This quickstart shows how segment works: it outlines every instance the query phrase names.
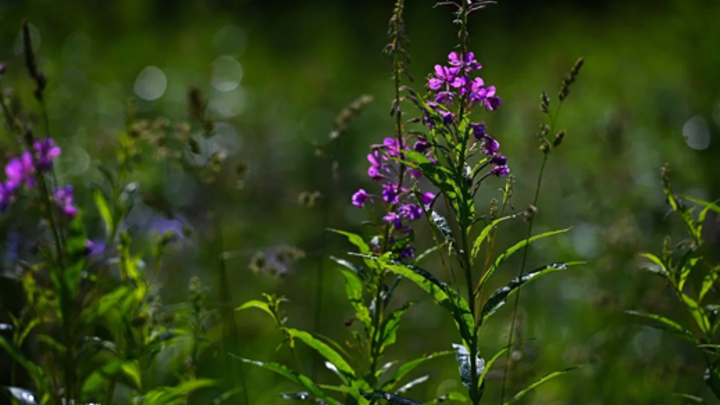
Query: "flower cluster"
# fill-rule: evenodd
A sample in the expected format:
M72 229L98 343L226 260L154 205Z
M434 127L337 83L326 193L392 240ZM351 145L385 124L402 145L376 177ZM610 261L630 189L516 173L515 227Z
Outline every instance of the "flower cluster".
M428 107L438 112L442 118L442 124L448 126L456 122L455 114L447 109L459 98L468 110L478 105L483 105L488 111L493 111L500 106L501 100L496 94L496 86L485 86L484 80L480 77L470 78L469 73L483 68L471 52L462 55L457 52L451 52L448 57L448 66L436 65L434 75L428 81L428 86L434 93L434 100L427 103ZM470 123L473 134L485 155L490 157L490 162L493 166L489 174L500 176L507 176L510 170L507 165L507 158L499 154L499 142L486 132L485 124ZM433 125L426 110L425 123L432 129Z
M23 185L28 189L36 187L36 174L52 171L54 159L60 155L62 149L55 144L51 137L41 141L34 141L32 151L24 151L18 156L11 159L5 166L5 171L7 178L5 182L0 184L0 210L5 211L15 199L17 194ZM71 218L77 214L77 208L74 204L72 186L67 186L56 191L53 197L61 211Z
M435 69L434 77L430 78L428 84L429 88L435 92L434 102L445 105L450 105L459 96L466 98L469 107L479 104L483 104L485 108L491 111L495 110L501 103L501 99L495 95L496 91L495 86L485 86L484 80L480 77L476 77L471 79L468 73L483 68L475 59L474 53L469 52L462 56L458 52L453 52L448 55L449 66L435 65Z
M368 174L371 179L380 183L381 192L380 196L370 194L363 189L358 190L352 197L352 204L359 208L363 208L369 201L378 200L383 202L387 212L383 219L393 231L389 236L389 245L394 245L397 235L402 241L412 235L413 229L409 223L420 219L423 214L423 208L418 204L429 205L435 197L432 193L425 193L419 194L419 202L411 197L411 190L402 186L404 177L410 176L416 178L422 177L421 173L413 169L394 164L391 159L400 156L403 150L410 150L408 139L403 139L402 146L397 138L386 138L382 145L374 145L371 153L366 157L370 163ZM429 153L430 145L424 138L418 138L413 147L416 152ZM414 248L407 243L399 252L402 258L414 258Z

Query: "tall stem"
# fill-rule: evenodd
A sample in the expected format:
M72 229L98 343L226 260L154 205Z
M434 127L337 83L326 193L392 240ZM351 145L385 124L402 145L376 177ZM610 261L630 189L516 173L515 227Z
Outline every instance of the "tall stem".
M503 380L501 394L500 398L502 403L504 398L510 363L510 355L512 351L511 346L513 343L513 337L515 329L515 321L521 293L522 289L518 289L516 293L513 308L513 315L511 319L511 325L508 339L506 359L503 376ZM528 219L528 229L526 239L526 243L523 249L523 256L521 266L519 271L518 278L523 276L527 260L529 245L529 241L532 235L532 232L534 220L534 215ZM537 206L544 171L548 157L548 153L544 153L542 162L537 181L533 202L533 206Z

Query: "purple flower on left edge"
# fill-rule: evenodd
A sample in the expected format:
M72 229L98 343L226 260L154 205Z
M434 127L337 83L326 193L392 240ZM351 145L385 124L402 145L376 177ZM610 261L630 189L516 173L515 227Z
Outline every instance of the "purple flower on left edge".
M69 218L73 218L78 212L78 208L74 204L73 186L68 185L55 191L55 195L54 196L56 203L63 213L69 217Z
M359 189L352 197L352 204L357 207L359 208L363 208L365 204L370 197L368 193L363 189Z
M0 210L3 211L7 210L7 209L15 197L5 184L0 183Z
M41 171L48 171L52 169L52 164L54 159L61 154L61 148L55 144L52 138L47 138L43 141L35 141L33 147L35 151L36 163L36 167Z
M34 187L35 183L35 180L33 176L35 171L32 154L29 152L23 152L21 156L11 159L6 166L5 170L7 177L6 187L11 192L16 190L23 184L30 188Z

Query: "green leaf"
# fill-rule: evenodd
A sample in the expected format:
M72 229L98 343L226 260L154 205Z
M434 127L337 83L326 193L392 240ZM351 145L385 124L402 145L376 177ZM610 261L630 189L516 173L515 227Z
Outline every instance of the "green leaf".
M676 393L674 393L673 396L679 397L681 398L688 399L697 403L705 403L705 402L702 398L688 394Z
M704 377L704 381L713 392L715 394L716 398L720 399L720 362L716 362L712 364L710 368L706 369Z
M402 315L415 303L411 302L406 302L402 307L392 312L383 322L381 329L381 334L380 341L381 345L379 354L381 355L386 347L395 343L396 341L397 330L399 327Z
M365 398L373 400L377 399L384 400L390 405L422 405L421 403L393 394L385 392L373 392L375 393L363 394Z
M405 363L396 370L392 377L388 382L383 385L383 389L389 390L393 388L395 384L405 377L410 372L420 365L432 359L440 357L449 355L454 353L454 351L443 351L441 352L437 352L423 356L414 360Z
M368 307L364 304L363 295L364 287L361 279L356 272L345 269L340 269L346 281L346 287L345 289L348 299L355 310L357 319L363 323L367 329L372 335L373 328L373 324Z
M681 267L678 285L678 290L683 290L684 286L689 275L697 263L701 258L699 257L692 257Z
M352 263L348 261L334 256L330 256L331 260L351 271L357 275L361 280L364 279L365 275L362 267L357 266Z
M243 304L235 309L237 311L246 310L244 309L254 308L259 309L265 312L271 316L276 323L278 322L274 314L270 308L267 302L256 300L252 300Z
M479 386L482 387L488 373L495 361L499 359L508 349L508 347L505 347L498 351L490 360L486 362L485 366L480 376L478 383Z
M354 379L355 375L354 371L350 365L344 360L342 356L325 343L314 337L309 333L295 329L287 328L286 330L291 337L302 341L309 346L314 349L327 360L337 367L342 373Z
M454 251L455 251L456 242L454 234L446 218L434 211L434 209L431 213L431 218L432 223L436 226L445 239L446 243L450 246L448 247Z
M705 296L713 287L718 278L718 274L720 271L720 265L715 267L711 268L705 276L702 285L698 300L701 303Z
M493 264L483 276L478 285L483 286L496 270L511 256L516 252L529 244L541 239L570 231L573 228L567 228L559 230L547 232L533 236L529 239L525 239L511 247L497 257Z
M485 226L479 235L476 239L473 246L471 255L471 259L474 260L477 256L483 243L485 242L490 235L491 231L495 229L498 224L507 220L515 218L519 216L519 214L514 214L516 215L512 215L499 218L493 221L489 225Z
M39 366L27 359L6 340L0 336L0 349L2 349L22 367L26 370L37 386L42 392L51 392L52 389L48 381L45 377L43 369Z
M426 403L426 405L434 405L442 403L446 403L448 401L462 402L464 403L469 401L461 392L453 391L449 393L437 398L430 402Z
M142 378L141 373L140 366L139 362L135 361L126 361L121 364L120 368L125 376L131 381L132 381L138 391L142 391Z
M349 242L356 246L359 250L360 253L367 254L371 254L372 252L369 246L365 242L361 236L352 233L334 229L328 229L328 231L343 235L347 237Z
M425 375L425 376L420 377L413 380L405 384L399 388L395 391L395 394L399 394L397 395L403 394L415 386L421 384L425 382L429 379L429 375Z
M663 325L654 325L653 327L661 330L668 331L694 343L698 343L692 332L685 329L679 324L669 319L659 315L640 312L638 311L626 311L627 314L654 320Z
M711 331L711 327L710 322L705 312L694 299L683 293L680 293L680 296L685 305L688 309L699 327L703 332L708 333Z
M650 253L643 253L639 256L649 259L652 262L654 266L647 266L647 270L657 274L663 275L669 279L673 279L670 273L661 259L654 255Z
M496 312L499 308L503 306L509 296L517 291L529 282L542 276L553 272L565 270L569 267L575 265L584 264L584 262L568 262L564 263L553 263L533 271L514 279L506 286L495 291L488 299L482 307L480 325L484 324L487 319Z
M213 380L207 379L198 379L194 380L189 380L172 387L160 387L146 393L142 398L141 405L161 405L168 404L177 405L186 403L187 397L190 393L199 389L214 386L218 384Z
M325 395L311 379L306 376L295 372L282 365L275 363L267 363L241 358L231 354L231 356L243 362L273 371L299 384L309 391L314 397L322 399L331 404L335 405L339 405L335 400Z
M451 287L442 282L429 272L416 266L395 261L393 261L383 258L383 266L389 270L410 280L430 295L435 303L448 310L451 314L461 335L465 341L471 342L474 329L474 319L466 301L460 294Z
M445 243L441 243L440 245L436 245L429 248L423 252L418 255L417 256L414 261L415 266L416 265L423 261L423 260L431 254L438 250L442 247L445 246Z
M472 366L468 349L465 345L453 344L456 355L456 359L459 365L459 372L461 379L461 381L465 387L471 399L477 394L481 394L478 389L479 377L484 373L485 367L485 361L478 354L475 358L476 373L474 379L472 373ZM480 398L476 400L479 402Z
M9 396L17 401L19 405L40 405L40 402L38 402L38 398L35 394L28 390L16 387L3 387L3 391L5 391Z
M94 202L103 221L105 226L106 234L108 237L111 236L114 231L114 222L111 210L107 200L104 193L101 189L96 189L93 193Z
M513 404L520 400L526 395L541 385L551 380L573 371L578 369L583 366L575 366L566 369L550 373L539 380L518 393L511 399L502 405L508 405Z

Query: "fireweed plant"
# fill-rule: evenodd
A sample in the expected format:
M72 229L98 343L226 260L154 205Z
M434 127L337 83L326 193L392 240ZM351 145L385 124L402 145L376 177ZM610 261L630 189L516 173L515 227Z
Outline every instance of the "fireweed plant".
M697 347L704 360L706 369L703 379L718 400L720 397L720 342L717 338L716 333L720 320L717 315L720 305L713 302L712 294L715 290L717 281L720 276L720 265L711 263L707 258L712 252L703 237L703 228L707 215L711 210L720 215L720 205L691 197L678 195L673 192L669 178L669 170L666 165L662 170L663 189L672 214L680 218L687 234L685 238L673 246L670 237L665 238L661 254L644 253L640 255L649 262L644 267L649 271L663 278L667 283L667 293L676 297L686 312L686 318L680 323L662 315L638 311L627 311L628 314L650 320L650 326L672 334L689 341ZM704 403L702 398L687 394L678 395L697 402ZM695 216L696 208L700 208L699 215ZM693 208L689 203L696 204Z
M377 233L368 240L357 234L336 230L359 250L350 254L362 259L362 266L333 256L346 281L346 293L356 315L348 324L358 324L351 347L358 355L351 358L343 346L327 338L288 327L280 306L285 299L266 294L266 301L252 300L237 309L257 308L268 314L285 337L285 342L294 355L298 340L316 350L326 361L326 366L337 375L340 385L318 384L302 372L302 363L298 360L298 371L280 364L237 358L245 362L277 372L303 387L305 391L283 394L286 399L314 401L323 404L340 404L330 393L343 394L345 404L374 404L382 402L403 405L421 404L404 395L410 388L427 380L428 376L419 377L398 388L398 384L409 372L430 359L454 353L466 393L452 392L431 402L458 401L479 404L483 396L487 374L491 367L508 349L510 344L487 360L480 356L478 331L521 287L540 276L579 264L575 262L552 263L528 272L524 271L527 246L536 240L564 233L567 229L533 235L531 226L538 200L538 190L533 204L524 212L505 216L514 188L507 157L500 153L500 144L475 117L483 111L494 111L502 105L495 87L487 84L477 73L482 67L469 49L468 16L493 2L484 1L448 2L437 3L456 7L455 22L460 25L460 44L448 57L447 64L436 65L427 82L428 96L423 96L403 84L403 80L414 81L409 72L408 40L402 16L404 1L398 0L393 12L389 32L390 41L384 52L391 57L395 95L390 113L395 119L394 135L370 147L368 176L378 184L377 190L359 189L350 200L357 208L378 207L384 212L380 222L370 224ZM451 312L462 342L452 346L454 350L430 354L397 366L395 361L384 361L387 348L395 342L402 315L412 306L412 301L391 306L394 293L402 280L409 280L428 293L434 302ZM545 164L549 152L563 142L564 130L549 141L560 108L582 65L582 58L566 76L559 94L560 102L553 115L550 110L550 98L543 92L540 109L550 117L551 125L542 125L539 136ZM507 285L486 297L483 291L489 279L511 255L523 248L525 252L519 276ZM529 223L528 237L503 252L495 254L495 244L500 223L515 218L526 218ZM496 177L509 177L502 190L502 203L495 202L489 215L480 215L475 209L475 197L482 184ZM418 255L413 244L415 232L413 224L425 218L430 224L436 245ZM439 254L447 283L418 265L423 259L435 252ZM505 404L514 403L538 386L576 367L549 374L512 397ZM419 109L419 117L405 120L402 104L407 102ZM434 207L443 203L452 216L450 220L441 215ZM437 191L421 190L419 179L427 179ZM453 283L463 277L467 292L465 297ZM409 124L419 124L421 129L408 129ZM481 268L479 279L473 270Z
M117 162L98 167L106 182L101 185L91 185L93 200L104 228L104 237L88 238L83 217L88 212L75 205L72 185L57 184L53 163L63 151L49 135L49 122L44 118L45 137L35 135L18 99L7 92L3 82L0 99L7 131L16 141L17 150L5 165L5 177L0 185L0 208L12 218L13 210L36 212L42 217L40 232L35 236L37 248L29 255L20 253L14 263L16 271L5 275L3 281L23 290L23 306L17 313L3 310L2 317L11 323L0 323L0 350L9 356L10 386L0 388L1 403L25 404L159 404L220 403L242 392L242 380L223 381L200 376L199 364L202 358L235 348L227 339L232 332L228 321L218 322L227 312L222 304L219 311L207 306L208 290L197 278L191 279L187 300L171 305L162 304L158 279L167 250L174 244L190 242L189 226L162 226L150 235L152 243L133 243L134 238L145 237L128 224L127 219L138 199L162 212L169 210L132 180L138 166L146 165L146 157L169 161L174 168L195 173L200 182L210 185L221 175L224 158L221 152L209 155L191 135L192 124L180 123L174 126L161 117L153 121L137 119L132 108L128 108L126 128L118 131ZM34 95L46 117L44 100L47 81L37 64L26 22L23 27L25 65L35 85ZM200 124L202 135L195 137L206 141L213 136L213 123L206 110L206 104L198 90L190 89L189 98L190 119ZM222 341L214 341L207 332L222 323Z

